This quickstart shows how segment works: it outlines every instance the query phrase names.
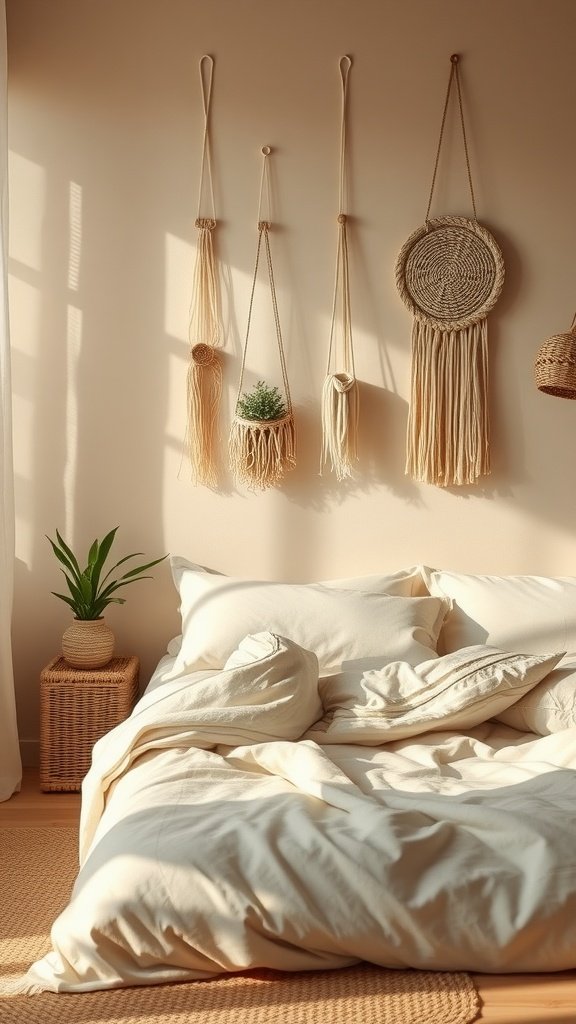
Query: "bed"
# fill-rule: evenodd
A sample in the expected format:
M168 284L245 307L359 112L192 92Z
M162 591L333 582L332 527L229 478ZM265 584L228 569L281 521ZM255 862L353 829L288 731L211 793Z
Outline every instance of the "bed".
M70 902L52 927L52 951L27 971L27 991L73 992L201 979L259 967L291 971L331 969L366 961L387 967L496 973L559 971L576 967L576 709L576 578L478 576L414 566L394 573L297 585L227 577L173 556L172 570L180 601L182 634L171 640L131 717L99 741L82 792L79 872Z

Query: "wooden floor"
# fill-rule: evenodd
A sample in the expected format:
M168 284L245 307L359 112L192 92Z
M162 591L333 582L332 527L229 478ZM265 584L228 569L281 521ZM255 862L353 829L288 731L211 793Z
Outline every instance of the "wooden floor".
M478 1021L484 1024L570 1024L576 1024L576 970L562 974L536 975L472 975L482 1000L482 1010ZM25 770L21 792L0 805L0 826L12 823L29 826L70 826L79 822L80 794L71 793L41 793L36 769Z

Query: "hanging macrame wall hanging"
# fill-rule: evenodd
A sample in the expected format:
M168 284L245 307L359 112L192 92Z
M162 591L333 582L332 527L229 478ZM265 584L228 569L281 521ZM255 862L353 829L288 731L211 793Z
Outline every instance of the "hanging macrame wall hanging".
M351 58L343 55L339 63L342 96L340 150L338 232L335 281L326 375L322 395L322 449L320 470L329 465L339 481L351 476L358 457L359 389L355 374L352 328L350 306L349 263L345 206L347 93ZM336 368L340 358L340 369Z
M419 481L443 486L468 485L490 472L488 398L488 368L487 316L500 294L504 277L504 265L501 251L491 234L478 223L464 120L459 75L459 55L451 55L451 68L425 222L404 244L396 262L396 283L402 299L413 315L411 396L408 426L406 472ZM473 219L450 215L429 220L451 90L455 82L473 213Z
M187 444L193 482L213 488L217 483L217 469L215 449L218 430L218 418L222 388L222 372L220 356L217 350L220 340L220 325L217 275L213 244L213 237L216 221L209 134L209 119L214 61L209 55L200 58L199 67L204 116L204 125L197 219L195 223L198 233L196 259L193 278L189 328L190 358L187 379L187 403L188 407ZM206 182L209 188L210 216L202 216L203 195Z
M230 432L229 447L231 469L237 482L244 483L251 489L264 489L278 484L286 472L295 467L295 426L276 295L269 237L271 222L262 218L264 190L269 214L271 209L269 160L271 149L266 145L262 150L263 157L258 214L258 240L235 413ZM257 279L262 246L265 251L276 336L284 389L283 397L276 386L270 387L261 380L248 395L243 393L244 376Z

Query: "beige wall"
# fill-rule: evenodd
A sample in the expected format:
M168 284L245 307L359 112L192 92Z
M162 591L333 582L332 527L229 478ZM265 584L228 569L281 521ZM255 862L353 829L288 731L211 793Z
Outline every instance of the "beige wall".
M473 571L569 574L576 570L574 436L576 405L537 393L531 369L540 341L569 326L576 304L574 264L576 142L573 135L575 0L97 0L8 0L11 227L11 284L17 520L17 566L14 641L20 724L26 758L32 757L38 730L38 670L56 651L68 614L50 594L60 581L44 535L58 527L78 547L120 523L118 555L140 548L151 557L170 550L231 574L296 580L392 569L416 562ZM461 52L464 96L479 217L501 243L507 266L506 288L490 319L492 475L475 488L442 490L418 485L403 475L410 360L410 318L395 290L393 270L397 251L424 217L447 78L453 51ZM220 494L193 487L180 467L185 423L185 376L202 120L197 61L204 52L214 55L213 148L227 342L222 433L225 442L235 396L255 248L261 145L273 145L273 244L280 311L299 433L298 467L282 488L255 495L236 489L225 471ZM362 383L361 457L357 479L346 487L319 475L319 398L326 362L336 237L339 94L338 58L346 52L354 57L350 83L350 243L352 304L357 371ZM145 678L178 628L177 603L166 565L153 581L134 586L126 606L109 614L122 651L140 654ZM433 214L470 214L461 149L452 117ZM263 312L255 321L248 361L248 383L277 370L273 337Z

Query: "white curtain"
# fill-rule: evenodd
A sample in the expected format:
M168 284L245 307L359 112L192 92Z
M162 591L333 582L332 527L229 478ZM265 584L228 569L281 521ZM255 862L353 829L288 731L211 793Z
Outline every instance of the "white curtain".
M0 0L0 264L0 800L7 800L20 786L22 772L18 739L12 661L11 631L14 567L14 488L12 444L10 348L7 283L8 205L7 84L7 49L5 0Z

